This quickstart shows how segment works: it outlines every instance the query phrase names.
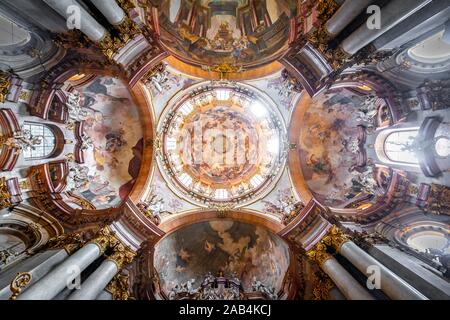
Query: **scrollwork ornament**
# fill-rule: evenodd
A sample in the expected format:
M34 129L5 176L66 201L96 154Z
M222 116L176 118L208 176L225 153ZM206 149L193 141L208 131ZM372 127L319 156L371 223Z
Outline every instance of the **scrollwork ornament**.
M16 276L12 281L10 285L10 289L12 293L11 298L10 296L9 300L16 300L19 295L24 288L31 283L32 279L32 274L28 272L21 272L16 275Z

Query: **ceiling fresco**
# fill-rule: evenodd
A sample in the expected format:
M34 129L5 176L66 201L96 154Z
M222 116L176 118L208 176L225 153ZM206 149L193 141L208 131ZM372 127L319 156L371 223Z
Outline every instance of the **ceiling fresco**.
M257 226L240 222L222 219L190 225L171 234L162 240L155 249L154 264L159 277L162 290L167 293L177 285L191 280L195 280L193 287L197 287L208 273L215 275L222 273L226 276L236 275L241 281L242 285L246 291L252 291L252 283L255 279L261 282L267 287L273 288L277 291L281 288L284 277L290 263L289 248L280 238L264 228Z
M260 65L272 61L286 47L289 31L289 19L291 15L291 7L295 8L295 2L291 1L259 0L206 0L199 1L179 0L165 1L157 5L159 16L158 20L161 31L161 41L172 53L186 62L202 67L224 64L251 67Z
M166 110L158 128L161 146L159 150L158 164L162 167L167 179L183 194L200 205L209 206L213 205L240 204L251 201L269 185L276 181L286 157L286 131L284 124L277 111L277 106L266 96L251 87L232 83L202 83L172 98L170 109Z
M356 197L365 194L374 194L378 196L384 194L384 190L376 183L372 167L362 168L357 167L359 150L358 145L358 125L364 124L361 114L365 104L367 96L357 94L347 89L342 89L336 92L320 94L308 102L303 117L300 121L304 124L300 128L299 151L300 149L302 171L307 184L318 199L328 206L340 206L344 205Z
M70 176L72 178L69 190L92 203L98 209L118 206L128 195L139 172L143 147L143 134L138 109L134 102L126 84L116 78L108 77L100 77L70 93L74 97L79 96L79 102L85 111L80 116L84 122L85 145L84 156L84 163L72 165Z
M268 140L272 139L272 129L264 133L263 126L273 127L273 118L284 123L289 123L293 108L301 97L299 90L291 90L292 86L287 78L286 74L280 71L264 78L241 82L243 86L257 92L263 92L265 97L271 101L269 109L276 111L270 118L266 117L273 112L256 115L247 107L240 106L241 102L237 97L230 99L235 102L217 100L215 96L209 102L198 108L196 118L182 112L178 114L172 113L170 108L177 105L178 100L186 102L185 98L191 91L200 86L201 80L183 73L164 61L152 75L147 79L145 88L151 98L153 114L158 124L172 135L170 142L178 141L180 146L169 151L177 158L179 154L194 156L192 146L187 148L181 147L181 143L185 138L185 132L189 138L198 129L195 125L201 117L202 123L202 133L209 128L221 129L222 133L230 129L241 129L249 134L249 143L253 141L265 151L269 146L259 143L260 137L265 135ZM146 195L141 204L144 212L155 222L159 224L171 219L178 215L198 209L205 206L205 202L198 202L187 196L181 184L172 183L165 166L158 165L154 162L153 177ZM283 195L293 191L288 170L280 170L280 179L276 179L264 193L265 197L258 197L249 203L236 203L239 207L255 212L267 214L276 220L282 220L290 213L289 209L300 202L296 194L292 193L294 199L288 205L285 201L280 205L280 197L277 191L283 190ZM218 165L205 171L209 161L202 163L185 163L182 167L194 180L201 178L205 182L230 189L230 180L238 183L249 181L258 165L247 162L239 166ZM201 149L216 151L220 149L221 153L215 152L215 156L223 160L233 150L229 150L230 141L223 138L225 135L216 134L212 137L215 143L203 142ZM164 121L167 114L171 115L176 123L182 124L181 130L170 129ZM251 155L248 151L259 151L249 144L243 144L241 155ZM234 82L221 82L226 86L234 85ZM214 81L211 85L220 86L220 82ZM226 181L220 177L228 173ZM232 116L228 121L227 114ZM265 106L260 106L262 112ZM262 126L254 125L260 122ZM284 200L291 197L287 196Z

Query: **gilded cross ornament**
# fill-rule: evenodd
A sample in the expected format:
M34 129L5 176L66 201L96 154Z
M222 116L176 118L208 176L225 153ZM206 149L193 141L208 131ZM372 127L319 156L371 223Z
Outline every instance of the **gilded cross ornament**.
M227 80L228 76L232 73L236 73L244 71L243 66L231 65L228 63L222 63L222 64L211 66L206 67L207 70L212 72L216 72L220 74L220 80Z
M11 298L10 296L9 300L16 300L18 296L19 296L22 290L28 285L29 285L32 280L32 274L28 272L21 272L16 275L16 276L12 281L10 285L10 289L12 293Z
M342 245L346 242L350 240L348 236L339 229L336 225L332 225L325 236L323 237L321 241L327 245L334 248L339 252L341 248Z

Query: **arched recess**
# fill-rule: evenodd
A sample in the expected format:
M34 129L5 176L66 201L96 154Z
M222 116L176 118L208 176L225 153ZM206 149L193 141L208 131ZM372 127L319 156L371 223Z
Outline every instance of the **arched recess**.
M449 225L450 221L448 216L431 216L424 213L420 208L411 206L403 206L395 209L390 216L382 220L374 226L374 231L390 241L401 250L409 253L420 260L440 271L449 275L450 269L449 261L450 255L450 234Z
M40 159L50 159L59 157L63 150L65 142L64 138L64 134L59 127L51 124L46 124L35 122L25 121L22 126L23 130L28 130L35 137L39 137L40 143L36 145L32 148L23 151L23 155L26 161L34 161Z
M288 245L284 240L268 229L259 224L234 219L229 216L220 219L216 216L205 220L191 222L171 231L155 245L155 249L150 249L147 265L153 269L141 271L147 273L155 268L157 272L162 272L160 263L162 258L166 261L174 262L173 257L182 255L181 260L186 257L173 247L170 252L164 251L173 244L174 239L180 236L186 241L177 242L179 246L183 247L182 251L191 256L194 263L186 267L187 271L192 272L198 277L197 281L201 281L208 268L213 275L217 275L221 269L225 276L230 276L234 268L242 282L248 291L253 277L248 278L248 274L253 274L268 285L276 283L275 288L277 293L281 299L296 296L297 280L295 266L296 259ZM160 299L168 299L167 285L164 289L161 281L166 284L174 281L185 282L180 278L171 279L171 275L163 278L154 273L154 278L161 280L153 282L153 294ZM204 263L204 259L210 259L211 255L219 255L210 263ZM274 265L269 262L274 258L277 262L276 271ZM195 234L195 237L188 238L182 234ZM252 270L242 271L249 265L253 265ZM228 254L230 258L223 260ZM205 251L201 250L205 245ZM205 270L197 270L199 267Z
M11 109L0 109L0 118L1 136L4 143L8 139L13 137L16 132L20 131L20 126L18 121L14 113ZM0 171L9 171L13 170L19 158L19 153L15 149L2 144L0 152Z
M38 202L40 207L44 207L50 203L55 215L61 218L66 226L79 226L83 223L89 224L98 221L106 223L115 219L122 213L125 199L128 195L137 202L140 198L149 177L153 150L153 127L151 120L150 106L138 81L131 89L127 80L123 77L116 78L121 74L115 66L106 66L101 61L72 59L65 61L48 72L43 81L51 84L34 92L30 103L32 114L39 117L61 123L68 122L69 118L65 106L67 99L67 92L75 92L95 83L97 89L104 85L102 78L110 78L114 82L120 81L130 94L129 100L135 105L138 113L139 124L142 128L144 137L136 145L134 141L127 144L133 151L134 156L130 162L130 167L124 168L132 177L128 184L126 193L120 203L111 208L101 208L89 199L85 201L76 194L64 194L66 183L56 188L52 182L49 165L38 166L33 169L41 178L40 182L36 180L33 186L35 196L34 201ZM84 130L80 122L75 122L75 135L77 142L75 149L81 149L80 143ZM148 70L152 68L152 64L147 63L134 70L143 77ZM76 152L75 159L81 166L86 160L86 151ZM58 166L66 169L64 174L68 177L70 170L66 161ZM155 57L154 63L158 63L160 59ZM130 125L126 128L136 128L136 125ZM121 97L116 102L121 103ZM162 59L165 55L158 55ZM106 91L106 97L110 94Z
M179 229L192 224L208 221L218 217L217 211L196 211L184 214L165 221L158 226L162 230L167 234L174 232ZM281 231L285 227L282 223L258 213L247 211L228 211L222 215L225 218L247 223L255 224L268 229L272 232L277 233Z
M383 130L377 136L374 147L377 155L380 160L387 165L409 166L414 167L419 167L419 162L414 151L409 151L408 147L412 145L419 132L419 127L409 127L407 128L401 128L397 129L393 128Z
M47 242L51 238L64 234L64 230L57 220L47 213L27 205L18 205L8 213L0 217L0 249L1 253L0 266L0 270L4 269L33 254L40 250Z
M370 73L358 73L356 74L346 74L342 76L325 92L331 96L345 90L349 93L346 97L347 102L342 102L340 107L343 111L347 110L353 113L360 110L351 111L351 99L351 95L366 97L374 97L375 101L381 101L374 113L373 119L369 122L359 120L362 135L355 133L351 136L357 137L359 144L358 158L353 162L363 174L368 160L367 151L365 147L366 139L375 128L389 126L397 118L391 114L402 114L397 112L399 107L396 90L387 82L383 79ZM330 207L331 211L346 220L351 219L365 221L372 219L378 219L385 214L387 210L401 200L405 187L405 180L401 171L391 172L384 170L383 166L376 165L373 170L374 174L372 178L376 181L376 187L384 190L379 194L376 202L367 197L353 198L342 206L338 206L318 200L322 204ZM299 133L305 125L307 108L319 95L313 98L304 95L293 113L289 131L289 137L292 146L289 155L289 164L291 179L300 197L305 202L315 197L309 185L302 169L302 163L304 163L303 148ZM335 108L339 107L339 102L337 106L330 107L333 113ZM311 134L306 134L307 139L311 139Z
M37 27L19 12L10 11L9 5L5 4L6 8L2 6L2 11L0 17L0 21L2 33L1 39L3 40L0 44L0 69L11 71L23 79L33 76L54 65L64 57L65 53L65 49L57 46L50 38L50 36L41 29Z

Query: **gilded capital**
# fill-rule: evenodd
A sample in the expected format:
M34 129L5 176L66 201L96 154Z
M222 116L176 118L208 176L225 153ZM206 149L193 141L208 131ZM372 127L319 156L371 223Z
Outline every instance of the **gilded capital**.
M124 244L120 243L114 247L113 253L109 256L108 260L115 262L117 265L119 270L120 270L126 265L131 263L136 255L136 253L131 250L123 245Z
M313 248L312 248L306 252L306 256L316 263L321 267L323 267L323 264L328 260L332 258L332 256L325 250L327 249L326 245L320 241L315 244Z
M329 246L334 248L335 249L339 252L342 246L345 242L350 241L349 237L339 229L336 225L332 225L332 226L328 231L326 235L322 238L322 242Z
M7 73L0 71L0 103L4 103L6 101L6 97L7 97L10 91L11 81L10 82L10 77Z
M50 239L47 244L47 248L52 249L64 249L69 254L71 254L77 250L85 244L85 242L81 234L79 233L70 233L68 234L64 234L60 236Z
M0 209L6 208L11 206L11 195L9 191L9 189L6 183L6 179L3 177L1 177L0 180Z
M95 238L91 240L91 243L95 244L99 247L101 252L103 252L110 247L112 247L116 246L119 242L119 240L115 237L113 232L108 229L110 228L106 227L101 229L100 230Z

